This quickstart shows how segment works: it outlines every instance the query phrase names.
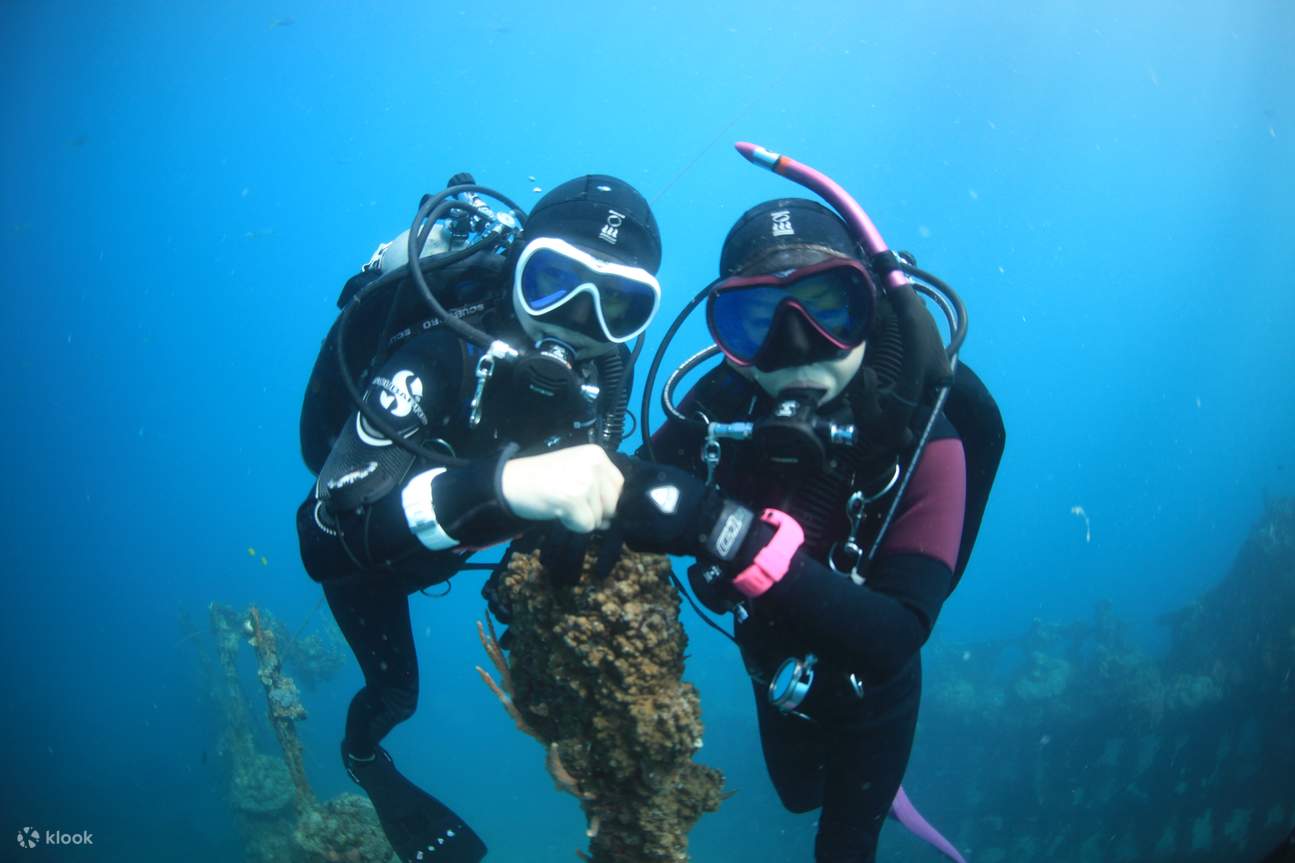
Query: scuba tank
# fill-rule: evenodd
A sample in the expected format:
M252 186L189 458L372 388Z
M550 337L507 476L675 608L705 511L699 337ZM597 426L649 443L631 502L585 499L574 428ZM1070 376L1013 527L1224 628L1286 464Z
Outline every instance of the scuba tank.
M345 423L359 407L356 390L384 360L413 336L446 323L478 323L508 297L501 285L508 272L508 253L524 221L520 209L502 195L474 184L471 175L459 174L451 178L449 186L436 196L425 197L414 225L390 242L381 244L361 270L346 282L337 300L339 312L322 343L307 384L300 419L300 442L303 460L312 473L319 473ZM417 289L416 280L433 286L441 308L433 308ZM496 213L483 203L480 194L503 201L511 210ZM409 266L411 248L419 247L417 268ZM439 216L419 229L419 222L439 208Z
M966 363L960 363L955 371L954 380L944 407L945 415L958 431L963 443L966 467L966 501L960 546L949 593L958 585L966 568L976 540L988 499L1005 448L1005 426L996 402L979 376Z

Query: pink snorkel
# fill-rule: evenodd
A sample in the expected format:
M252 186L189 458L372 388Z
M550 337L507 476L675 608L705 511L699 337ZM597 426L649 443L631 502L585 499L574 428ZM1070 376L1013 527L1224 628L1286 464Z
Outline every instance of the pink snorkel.
M738 152L749 161L754 164L786 177L815 192L828 202L848 224L858 241L872 258L890 250L872 221L858 203L837 183L822 173L793 159L748 142L737 142L735 146ZM908 284L907 278L899 270L891 270L884 277L891 287L902 288Z
M791 158L747 142L736 142L735 147L749 162L786 177L816 193L829 203L846 222L857 240L871 258L888 253L889 249L874 224L859 204L837 183L822 173ZM901 785L896 794L890 813L911 832L957 863L965 863L964 857L915 808ZM911 285L902 270L891 268L883 276L890 289L902 289ZM937 413L943 402L942 398L936 408Z

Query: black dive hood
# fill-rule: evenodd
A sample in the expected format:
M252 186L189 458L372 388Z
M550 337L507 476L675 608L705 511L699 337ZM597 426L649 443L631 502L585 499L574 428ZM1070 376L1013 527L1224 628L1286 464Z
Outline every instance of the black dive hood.
M744 142L736 147L745 158L817 192L835 209L839 223L821 205L797 199L772 201L748 211L731 230L721 255L720 282L743 260L785 247L822 244L860 259L875 276L877 310L862 368L847 387L855 425L846 427L819 420L817 409L805 410L806 400L777 393L773 415L748 423L714 424L684 416L674 405L673 389L686 374L721 351L715 344L687 359L668 379L662 393L662 406L676 421L704 427L708 454L716 453L718 437L786 442L788 452L769 454L806 467L823 464L817 453L833 444L862 445L874 456L907 448L912 442L911 420L921 404L931 405L931 418L916 445L916 462L952 383L957 354L966 335L967 317L963 302L945 282L918 268L911 255L890 251L860 205L830 178L799 162ZM683 322L718 282L700 291L673 321L651 364L642 404L644 448L651 455L649 411L654 382L664 353ZM935 301L949 322L950 342L946 348L933 318L916 294L920 293ZM797 207L801 231L792 227L788 213L791 206ZM795 321L787 321L782 334L797 337ZM776 368L779 357L765 357L764 368ZM759 429L770 422L777 428L773 435ZM822 447L807 444L815 436ZM773 219L755 219L753 212Z

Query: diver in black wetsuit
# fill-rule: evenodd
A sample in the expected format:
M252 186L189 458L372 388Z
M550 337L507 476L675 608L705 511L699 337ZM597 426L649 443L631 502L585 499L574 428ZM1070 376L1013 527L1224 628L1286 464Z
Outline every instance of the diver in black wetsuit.
M751 678L765 763L782 803L794 813L821 809L815 848L817 863L863 863L874 860L879 831L888 810L953 860L961 855L915 813L900 787L912 745L921 687L920 650L967 562L1003 447L1002 421L987 390L965 365L954 370L933 322L910 286L888 279L910 265L892 253L870 256L838 215L807 199L782 199L757 206L743 215L724 241L720 280L706 290L708 327L726 362L703 377L676 409L667 383L666 402L674 413L643 449L661 465L629 464L617 518L629 547L697 557L688 574L697 597L715 611L735 610L735 636Z
M303 406L302 447L307 463L319 477L296 514L302 560L311 577L322 583L327 602L361 667L366 682L350 704L341 752L347 771L369 794L388 838L402 860L427 859L472 863L485 856L485 845L452 811L400 775L379 742L416 708L420 681L407 597L411 592L446 581L462 568L471 552L532 530L570 538L608 525L623 479L606 454L620 443L629 384L626 343L643 332L659 306L660 237L648 203L630 185L611 177L592 175L562 184L538 201L518 240L512 218L497 217L474 196L470 176L456 199L429 214L426 200L406 242L386 245L342 295L350 304L320 353ZM424 233L428 248L413 254L441 305L436 315L409 301L416 272L405 264ZM347 356L363 388L363 403L338 402L337 355ZM383 277L400 288L373 312ZM345 343L374 346L375 356L357 358ZM381 335L366 332L355 321L383 327ZM472 207L495 220L486 225Z

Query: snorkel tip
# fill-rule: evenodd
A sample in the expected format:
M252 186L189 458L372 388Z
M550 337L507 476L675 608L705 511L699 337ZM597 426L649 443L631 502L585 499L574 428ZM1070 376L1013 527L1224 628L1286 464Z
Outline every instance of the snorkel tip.
M742 156L755 165L766 168L771 171L778 172L778 164L782 158L781 155L749 142L740 141L735 143L735 147Z

